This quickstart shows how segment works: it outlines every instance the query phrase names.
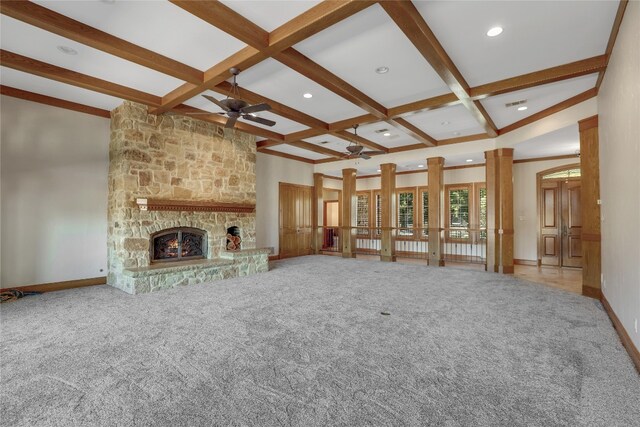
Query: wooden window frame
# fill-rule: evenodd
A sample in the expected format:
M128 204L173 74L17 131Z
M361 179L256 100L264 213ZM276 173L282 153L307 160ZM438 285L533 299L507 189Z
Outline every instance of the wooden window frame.
M418 187L403 187L399 188L396 188L396 196L395 194L396 202L396 225L395 223L396 231L396 240L416 240L419 233L416 233L415 230L417 227L416 214L417 216L419 208L416 203L418 190L417 191ZM400 235L399 231L401 227L400 226L400 193L413 193L413 217L414 219L412 227L413 230L411 235Z
M445 217L445 229L449 230L445 234L445 242L454 242L467 243L471 241L474 232L469 232L469 237L463 238L453 238L449 237L449 232L451 231L450 218L450 201L449 192L452 190L464 189L469 191L469 224L466 229L475 230L480 228L480 189L485 188L486 190L486 182L472 182L470 183L465 183L445 184L445 191L444 209ZM464 230L465 228L459 228L460 230Z

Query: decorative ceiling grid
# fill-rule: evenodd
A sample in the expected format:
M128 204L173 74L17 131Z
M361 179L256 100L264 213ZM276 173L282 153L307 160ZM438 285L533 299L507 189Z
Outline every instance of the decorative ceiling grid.
M339 160L352 137L352 125L361 124L356 141L371 149L392 152L493 137L527 123L527 118L568 99L583 100L596 95L626 2L543 2L314 1L137 1L104 2L1 1L1 58L3 94L12 87L108 110L120 98L146 103L154 113L218 112L199 95L205 92L219 97L228 91L229 68L235 66L242 70L238 80L247 103L269 102L273 110L260 116L279 122L272 128L240 122L236 128L259 136L258 151L301 157L310 162ZM484 34L492 25L502 25L505 34L491 39ZM505 108L504 104L527 98L527 111ZM216 114L196 116L203 120L224 124L225 118ZM74 49L77 54L66 55L55 49L60 45ZM389 67L388 73L376 73L377 67ZM303 93L313 93L312 99L302 98Z

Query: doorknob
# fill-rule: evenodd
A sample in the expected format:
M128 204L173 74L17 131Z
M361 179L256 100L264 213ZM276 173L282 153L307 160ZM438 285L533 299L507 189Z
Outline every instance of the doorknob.
M563 228L562 234L563 236L567 236L567 226L565 225L563 225L562 230Z

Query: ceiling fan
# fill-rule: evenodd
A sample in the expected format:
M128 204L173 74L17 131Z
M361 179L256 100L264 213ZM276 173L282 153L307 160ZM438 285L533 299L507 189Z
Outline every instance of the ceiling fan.
M238 69L234 67L229 70L233 77L233 81L231 89L229 93L225 99L220 101L213 97L208 95L201 95L205 98L219 107L224 111L217 114L229 116L224 128L233 128L239 118L269 126L274 126L277 122L256 116L258 112L270 110L271 106L267 103L263 103L252 105L241 99L239 95L239 86L236 81L236 78L239 73ZM209 112L195 112L191 113L187 113L188 115L207 114L212 114Z
M361 158L367 160L371 158L370 155L376 155L385 154L385 151L363 151L364 147L356 142L352 140L349 146L346 147L347 153L342 157L349 159L357 158ZM354 127L354 134L357 138L357 129L359 125L357 123Z

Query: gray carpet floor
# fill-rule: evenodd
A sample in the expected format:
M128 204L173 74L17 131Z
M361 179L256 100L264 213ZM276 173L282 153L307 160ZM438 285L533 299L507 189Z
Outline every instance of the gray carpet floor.
M2 305L0 419L3 426L363 426L638 426L640 422L640 379L600 304L591 299L505 276L470 270L384 263L323 256L312 256L276 262L269 273L143 295L132 296L105 285L46 294Z

